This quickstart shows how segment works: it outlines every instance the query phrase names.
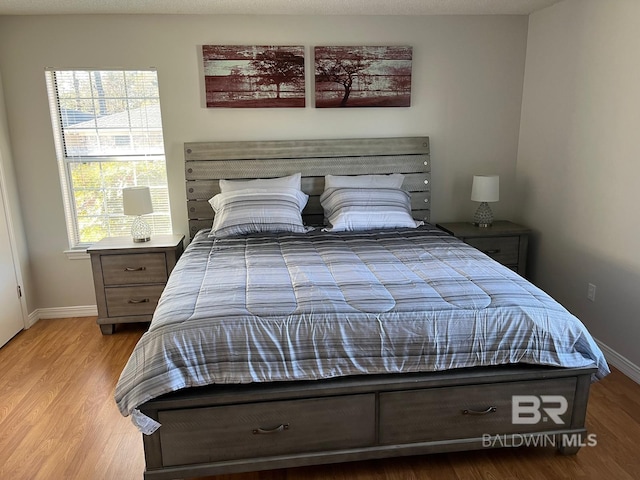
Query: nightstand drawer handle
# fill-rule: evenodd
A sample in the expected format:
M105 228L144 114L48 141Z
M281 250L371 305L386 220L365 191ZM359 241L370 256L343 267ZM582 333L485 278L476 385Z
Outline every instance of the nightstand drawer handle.
M128 303L133 304L138 304L151 302L149 298L144 298L146 299L129 299Z
M501 251L501 249L494 249L492 250L487 250L482 253L484 253L488 255L497 254L499 254Z
M129 267L125 267L124 271L129 272L142 271L146 270L146 267L142 266L140 267L135 268Z

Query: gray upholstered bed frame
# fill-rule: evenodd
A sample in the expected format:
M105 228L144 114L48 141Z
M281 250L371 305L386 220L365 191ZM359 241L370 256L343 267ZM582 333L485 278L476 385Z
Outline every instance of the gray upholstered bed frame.
M517 365L504 367L463 369L435 373L348 377L330 380L241 385L219 385L179 391L148 402L140 408L143 413L158 420L163 426L152 435L144 437L146 479L171 479L397 456L477 449L504 445L501 436L516 435L518 439L539 437L547 444L555 442L563 453L576 453L581 444L579 440L586 434L585 419L591 376L595 368L555 368ZM312 196L305 217L309 224L322 224L322 215L317 198L323 188L324 174L406 173L405 189L412 190L414 217L429 221L429 143L426 137L402 138L292 141L188 143L185 147L188 204L191 235L201 228L210 227L213 214L206 200L218 191L217 180L221 178L263 178L303 172L303 189ZM558 422L514 423L512 417L513 395L560 396L566 399L567 407ZM488 446L486 434L494 441Z

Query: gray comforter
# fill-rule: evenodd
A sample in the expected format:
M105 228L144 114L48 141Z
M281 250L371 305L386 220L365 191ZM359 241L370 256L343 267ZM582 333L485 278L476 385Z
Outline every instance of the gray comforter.
M522 363L569 367L597 366L596 380L609 372L602 353L582 323L548 295L512 271L473 248L429 225L422 228L351 233L332 233L317 231L304 234L274 234L214 240L204 231L199 232L180 259L170 277L148 332L144 334L131 356L117 384L115 398L122 415L129 415L141 404L160 395L183 388L219 383L240 383L321 379L350 375L435 371L467 367Z

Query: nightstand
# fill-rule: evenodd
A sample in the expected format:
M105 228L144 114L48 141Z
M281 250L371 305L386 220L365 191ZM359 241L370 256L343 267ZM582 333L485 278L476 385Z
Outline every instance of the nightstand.
M507 221L494 221L491 227L478 227L470 223L461 222L436 224L438 228L460 239L491 257L497 261L524 276L526 275L527 250L530 230L526 227Z
M116 323L150 322L160 296L164 289L170 273L183 252L184 235L154 235L149 242L134 243L131 237L114 237L106 238L92 245L87 251L90 255L98 310L98 323L103 334L113 334Z

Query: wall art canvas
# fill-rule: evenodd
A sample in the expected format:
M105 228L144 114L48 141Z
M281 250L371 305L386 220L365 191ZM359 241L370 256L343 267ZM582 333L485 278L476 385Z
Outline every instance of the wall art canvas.
M320 46L315 48L315 106L319 108L364 107L410 107L411 91L412 46Z
M242 108L305 107L305 95L304 46L236 46L204 45L202 49L206 98L206 107Z

